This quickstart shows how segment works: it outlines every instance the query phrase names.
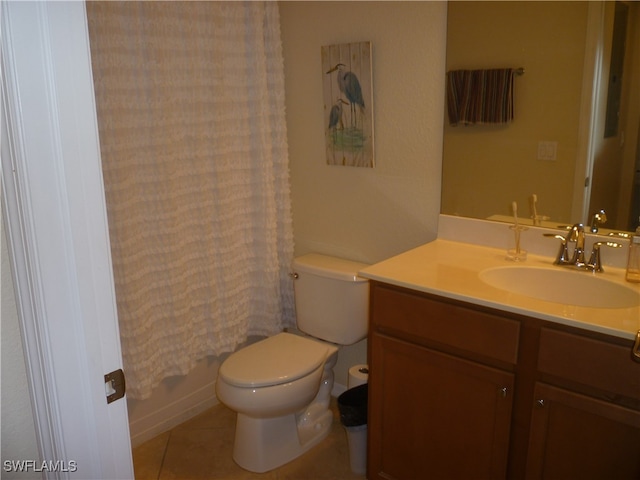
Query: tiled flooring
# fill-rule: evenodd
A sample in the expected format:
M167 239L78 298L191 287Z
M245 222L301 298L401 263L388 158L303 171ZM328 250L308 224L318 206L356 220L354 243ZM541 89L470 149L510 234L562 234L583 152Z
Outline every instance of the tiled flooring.
M288 480L339 480L362 479L366 477L353 474L350 469L346 432L340 421L335 398L332 398L332 406L334 421L331 433L323 442L299 458L275 470L262 474L251 473L240 468L232 459L232 453L235 425L235 413L222 405L218 405L198 416L160 435L133 449L133 457L136 480L201 479L230 480L249 479Z

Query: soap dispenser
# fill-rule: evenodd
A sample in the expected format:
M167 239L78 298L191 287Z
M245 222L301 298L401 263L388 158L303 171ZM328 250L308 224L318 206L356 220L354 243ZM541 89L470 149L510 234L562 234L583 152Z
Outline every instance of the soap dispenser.
M629 253L625 279L630 282L640 283L640 227L639 225L630 240Z

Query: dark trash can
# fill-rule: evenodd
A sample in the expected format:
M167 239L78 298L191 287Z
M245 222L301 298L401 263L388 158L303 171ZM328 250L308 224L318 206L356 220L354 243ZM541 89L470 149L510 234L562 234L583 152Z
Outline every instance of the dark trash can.
M346 431L349 449L350 463L351 469L355 474L364 475L366 471L367 418L368 408L368 384L366 383L350 389L341 394L338 398L338 405L341 422Z
M368 401L368 384L366 383L345 391L338 398L338 407L339 407L341 423L346 427L365 425L367 423Z

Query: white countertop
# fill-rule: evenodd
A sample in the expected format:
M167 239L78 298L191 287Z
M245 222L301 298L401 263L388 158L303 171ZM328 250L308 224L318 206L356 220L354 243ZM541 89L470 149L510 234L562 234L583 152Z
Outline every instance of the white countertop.
M552 268L564 268L552 266L553 258L530 254L524 263L516 263L505 260L505 250L442 239L437 240L365 268L359 272L360 276L390 284L484 306L633 340L640 329L640 306L629 308L590 308L544 301L492 287L480 280L479 274L482 270L493 267L515 265ZM575 275L595 275L635 290L640 294L640 285L624 281L625 269L605 266L605 272L596 274L576 270Z

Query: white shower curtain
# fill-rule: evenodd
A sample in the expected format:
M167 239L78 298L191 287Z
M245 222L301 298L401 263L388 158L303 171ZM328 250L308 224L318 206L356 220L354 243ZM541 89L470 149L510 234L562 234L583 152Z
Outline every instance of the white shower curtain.
M201 357L229 352L251 335L271 335L294 323L292 283L288 275L293 252L284 98L284 75L277 2L113 2L87 2L92 61L122 347L129 398L145 399L165 376L186 374Z

